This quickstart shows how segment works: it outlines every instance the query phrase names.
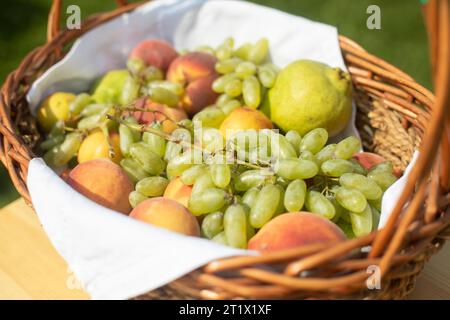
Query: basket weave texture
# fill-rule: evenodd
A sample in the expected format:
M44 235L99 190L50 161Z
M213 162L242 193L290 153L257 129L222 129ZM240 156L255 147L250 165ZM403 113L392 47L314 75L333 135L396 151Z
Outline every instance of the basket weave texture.
M357 124L366 150L376 152L392 162L397 169L404 170L416 149L420 149L420 155L411 173L403 193L385 227L366 236L333 244L316 244L253 257L235 257L215 261L159 289L135 298L138 299L198 299L264 298L275 299L402 299L414 288L415 279L430 256L440 249L450 236L449 179L450 162L449 61L449 3L445 0L430 0L424 10L429 36L435 87L434 94L415 82L409 75L366 51L351 39L339 36L340 45L354 85L354 98L357 105ZM72 42L84 33L109 20L137 7L140 3L126 4L124 0L118 2L119 8L110 12L94 15L85 20L80 30L59 30L61 0L55 0L50 11L46 44L33 50L7 78L1 89L0 112L0 159L7 169L17 190L31 204L26 182L29 161L36 156L33 152L41 138L36 121L30 113L25 97L33 81L63 56ZM372 265L378 266L382 277L381 289L368 290L366 281L370 275L366 269ZM370 246L369 252L359 249Z

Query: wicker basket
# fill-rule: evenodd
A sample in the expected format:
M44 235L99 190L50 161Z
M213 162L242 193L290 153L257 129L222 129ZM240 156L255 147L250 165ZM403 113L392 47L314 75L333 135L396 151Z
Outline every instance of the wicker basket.
M432 66L436 90L435 95L415 82L411 77L384 61L368 53L359 45L343 36L339 38L344 58L352 77L355 90L355 100L358 107L357 123L366 149L373 151L392 161L397 168L404 169L410 160L415 148L420 146L420 155L411 173L404 191L385 227L366 236L334 244L318 244L252 257L235 257L215 261L164 287L136 298L188 298L219 299L243 298L296 299L329 299L394 299L406 297L413 288L415 279L430 256L438 250L450 236L449 179L450 161L449 70L449 3L445 0L430 0L424 9L431 46ZM117 1L120 7L114 11L89 17L84 21L81 30L59 30L61 0L54 0L49 16L47 44L33 50L7 78L2 87L0 106L0 159L7 168L17 190L30 203L27 187L27 169L35 147L40 138L35 119L30 114L25 96L34 80L61 58L69 45L85 32L140 5ZM365 282L369 276L366 269L371 265L379 265L382 277L381 289L369 290ZM358 250L371 245L369 253Z

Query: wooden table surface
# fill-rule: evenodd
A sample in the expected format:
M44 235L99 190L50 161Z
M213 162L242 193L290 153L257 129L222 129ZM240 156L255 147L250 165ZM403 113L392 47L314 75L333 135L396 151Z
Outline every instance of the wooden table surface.
M49 241L32 209L25 204L23 200L17 200L0 211L0 299L89 299L89 295L81 289L77 281L65 262L58 254ZM431 259L418 281L415 290L409 298L416 299L450 299L450 245L447 244L440 252Z

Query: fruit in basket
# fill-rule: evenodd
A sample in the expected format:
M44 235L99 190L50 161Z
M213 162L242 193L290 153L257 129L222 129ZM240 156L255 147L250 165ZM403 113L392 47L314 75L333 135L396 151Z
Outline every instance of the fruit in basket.
M214 103L218 96L211 88L212 82L216 79L217 75L215 68L217 60L213 55L202 52L193 52L179 57L172 62L167 72L167 79L172 82L184 85L185 87L185 93L182 99L182 106L189 115L193 115L205 107Z
M172 46L168 43L164 41L155 39L151 39L140 42L132 51L129 58L140 59L147 65L150 66L154 66L164 71L168 69L173 60L177 58L178 54Z
M147 223L189 236L200 236L200 228L196 218L190 213L188 209L176 201L162 197L156 197L143 201L130 213L130 217L134 218Z
M224 137L226 137L227 130L231 130L229 132L233 133L233 131L240 131L253 129L257 130L262 129L273 129L273 124L262 112L246 107L236 109L229 115L225 119L220 126L220 130Z
M297 247L317 243L339 242L346 239L344 233L334 224L328 220L312 213L304 212L295 212L282 214L274 218L263 227L258 232L255 236L251 238L248 244L248 249L263 252L267 252Z
M377 154L369 152L360 152L354 155L353 156L353 160L354 159L360 163L365 169L369 170L375 166L386 161L383 157ZM393 171L394 175L398 178L402 175L402 171L394 167Z
M165 105L152 102L149 99L145 104L145 108L149 112L143 111L137 111L133 112L133 116L139 123L144 124L151 124L155 122L161 123L162 129L165 133L170 133L177 128L177 123L188 118L184 110L176 108L171 108Z
M122 92L124 87L127 80L130 76L129 71L124 69L125 70L114 70L110 71L103 76L98 82L96 86L92 96L93 100L99 103L105 103L120 104Z
M187 185L182 182L180 177L178 177L170 181L166 188L163 196L166 198L176 201L186 207L188 207L189 198L190 198L192 191L192 187L191 185Z
M334 136L345 128L350 119L352 111L351 98L352 89L349 74L337 68L332 68L322 63L309 60L298 60L290 64L280 72L273 88L269 90L266 103L272 121L284 131L296 130L302 135L315 128L326 128L330 136Z
M37 112L37 118L40 126L45 132L49 132L57 121L62 120L68 120L70 112L70 106L76 97L73 93L60 92L56 92L47 97L44 101L40 106Z
M91 200L111 209L126 214L130 213L131 207L128 199L128 195L132 192L134 188L133 184L123 169L112 161L105 159L95 159L79 164L71 171L67 182L76 190Z
M109 158L114 162L118 164L122 158L120 147L120 141L119 134L115 132L110 132L108 140L104 133L100 130L96 130L88 135L83 141L78 152L78 163L86 162L94 159Z

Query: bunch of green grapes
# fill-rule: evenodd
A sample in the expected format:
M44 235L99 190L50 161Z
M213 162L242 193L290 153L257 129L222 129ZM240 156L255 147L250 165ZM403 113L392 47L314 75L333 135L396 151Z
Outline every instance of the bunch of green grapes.
M213 82L212 88L216 92L222 94L219 99L218 104L221 105L226 102L233 101L239 102L239 105L244 105L255 109L259 107L267 89L272 88L280 68L269 62L269 43L267 39L263 38L258 41L254 44L246 43L235 49L233 38L228 38L215 50L209 49L219 60L216 64L215 69L221 76Z

